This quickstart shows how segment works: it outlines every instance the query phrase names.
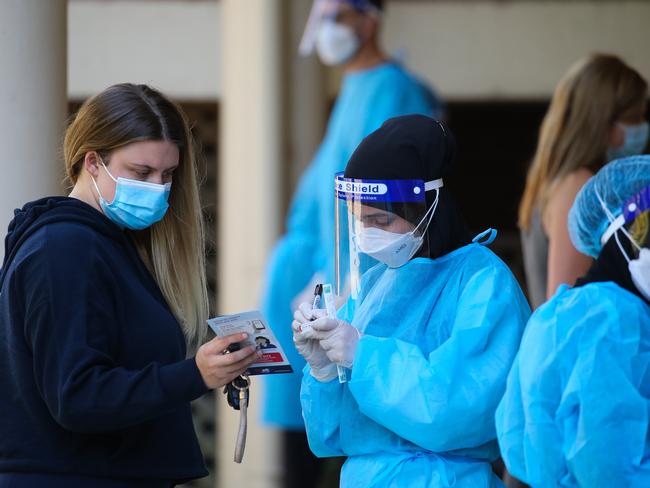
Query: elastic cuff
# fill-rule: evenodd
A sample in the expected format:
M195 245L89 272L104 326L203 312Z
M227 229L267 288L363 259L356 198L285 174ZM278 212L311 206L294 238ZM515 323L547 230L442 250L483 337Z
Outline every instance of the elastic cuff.
M205 384L196 364L194 357L182 361L161 367L161 381L163 387L173 400L184 401L193 401L209 391L209 389Z

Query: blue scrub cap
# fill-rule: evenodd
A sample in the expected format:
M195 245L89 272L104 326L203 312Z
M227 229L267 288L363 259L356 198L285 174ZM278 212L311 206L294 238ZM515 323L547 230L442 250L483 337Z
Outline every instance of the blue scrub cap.
M611 222L616 219L620 220L619 227L624 224L625 206L628 201L650 184L650 156L644 155L616 160L606 165L584 185L578 194L569 213L568 224L570 238L578 251L595 258L599 255L606 240L613 235L613 230L617 226L611 226Z

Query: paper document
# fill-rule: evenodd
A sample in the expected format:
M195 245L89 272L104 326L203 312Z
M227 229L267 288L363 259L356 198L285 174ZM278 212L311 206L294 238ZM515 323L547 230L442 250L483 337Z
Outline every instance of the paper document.
M228 335L247 332L248 338L240 343L240 347L259 346L263 356L250 366L247 373L251 375L292 373L293 369L288 361L287 357L265 319L259 311L252 311L243 313L213 318L208 320L208 324L217 336L223 337Z

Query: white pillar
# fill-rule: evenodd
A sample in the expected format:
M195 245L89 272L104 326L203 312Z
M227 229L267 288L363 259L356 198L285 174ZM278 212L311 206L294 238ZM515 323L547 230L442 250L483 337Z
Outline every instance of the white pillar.
M220 125L219 195L218 199L219 237L218 247L219 261L219 313L230 313L254 309L258 306L260 287L266 260L272 245L278 236L281 219L281 170L284 160L283 81L283 22L284 0L222 0L223 62L223 92ZM218 437L217 446L218 486L261 488L276 486L280 474L278 441L277 434L259 424L260 388L253 378L247 447L242 465L234 464L232 459L239 415L226 406L222 395L218 395Z
M289 129L289 165L288 172L290 185L285 185L285 189L292 190L306 167L313 157L318 146L323 138L328 115L326 77L325 69L315 54L308 57L300 57L297 52L312 5L312 1L290 1L290 13L291 24L287 30L290 34L286 48L288 53L290 77L288 102L290 116Z
M0 65L2 72L0 79L0 147L3 151L0 160L0 232L3 236L16 208L35 198L55 194L61 194L64 169L62 158L62 140L67 114L66 71L66 52L67 0L0 0ZM4 253L4 247L0 246L0 260Z

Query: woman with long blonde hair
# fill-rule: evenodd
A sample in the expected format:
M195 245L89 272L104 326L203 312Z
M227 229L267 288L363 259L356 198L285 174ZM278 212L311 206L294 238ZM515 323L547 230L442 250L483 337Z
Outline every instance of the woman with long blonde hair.
M592 260L575 249L569 238L567 227L568 212L578 192L585 182L609 160L641 153L647 144L648 125L645 119L648 85L638 72L613 55L595 54L582 59L573 65L558 84L540 130L538 145L527 179L525 191L519 207L519 217L529 298L534 309L552 296L561 283L572 284L588 270Z
M213 388L222 386L243 372L256 357L254 347L223 355L229 344L243 340L242 334L215 339L199 347L195 357L186 358L186 342L200 344L204 339L208 309L204 263L203 229L191 132L181 110L157 91L143 85L122 84L111 87L85 102L66 131L64 150L66 173L73 187L68 197L48 197L26 204L10 224L0 279L0 432L0 487L163 487L207 475L192 423L190 402Z

